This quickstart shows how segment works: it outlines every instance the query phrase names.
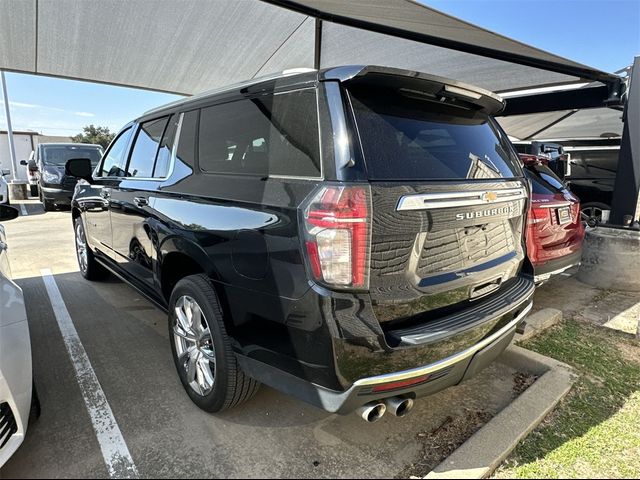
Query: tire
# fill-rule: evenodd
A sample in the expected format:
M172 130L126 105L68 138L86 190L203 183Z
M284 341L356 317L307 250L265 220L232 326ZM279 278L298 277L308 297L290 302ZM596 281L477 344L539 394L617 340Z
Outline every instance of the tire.
M86 236L84 226L81 217L77 217L74 221L75 244L78 263L80 270L80 272L85 279L93 281L102 279L106 277L108 273L104 267L98 263L86 240Z
M192 401L201 409L210 413L221 412L232 408L252 398L259 389L260 383L243 373L237 362L223 320L223 316L217 296L210 281L206 275L200 274L186 277L179 281L172 292L169 304L169 334L174 361L182 384ZM200 310L201 322L192 322L193 317L197 315L196 308ZM191 311L191 321L185 314ZM211 359L215 360L212 365Z
M44 199L42 202L44 211L47 212L49 212L55 210L55 206L54 205L51 201Z
M39 200L43 206L44 211L47 212L52 211L54 208L53 202L49 201L48 201L44 198L42 193L42 189L38 187L38 192Z
M37 197L39 194L39 190L37 185L30 185L30 195L33 197Z

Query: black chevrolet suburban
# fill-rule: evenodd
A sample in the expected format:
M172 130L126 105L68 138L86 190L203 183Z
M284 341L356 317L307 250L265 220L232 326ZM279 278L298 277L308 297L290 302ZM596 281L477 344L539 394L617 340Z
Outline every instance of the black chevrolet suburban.
M124 127L111 144L95 170L83 159L69 161L66 172L82 178L75 189L72 210L80 272L88 279L97 279L108 269L132 285L167 312L171 342L178 373L189 396L202 409L218 413L252 397L261 382L333 413L358 412L370 422L390 411L399 417L410 410L414 399L462 382L487 365L507 347L531 306L534 284L522 271L525 256L522 244L529 191L516 152L491 115L503 109L503 100L488 91L428 74L371 66L344 66L317 71L289 72L185 99L149 112Z

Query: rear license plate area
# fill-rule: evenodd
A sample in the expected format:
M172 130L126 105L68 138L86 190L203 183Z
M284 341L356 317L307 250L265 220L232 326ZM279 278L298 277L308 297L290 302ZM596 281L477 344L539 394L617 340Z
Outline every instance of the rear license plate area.
M572 220L571 215L571 211L570 207L563 207L557 209L558 222L562 225L564 224L571 223Z

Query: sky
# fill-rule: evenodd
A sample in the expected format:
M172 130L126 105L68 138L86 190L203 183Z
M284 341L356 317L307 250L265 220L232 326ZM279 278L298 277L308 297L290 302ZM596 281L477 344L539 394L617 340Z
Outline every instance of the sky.
M640 0L421 0L427 5L500 34L602 70L613 72L630 64L635 56L640 54ZM6 76L13 130L33 130L44 134L71 136L80 132L83 126L90 124L106 126L115 131L147 110L180 97L172 95L141 90L6 72ZM0 129L6 129L4 106L0 98Z

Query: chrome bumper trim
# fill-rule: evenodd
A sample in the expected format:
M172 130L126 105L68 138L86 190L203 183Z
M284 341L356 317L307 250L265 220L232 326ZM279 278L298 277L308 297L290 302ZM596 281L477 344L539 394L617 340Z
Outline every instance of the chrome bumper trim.
M529 303L519 315L501 329L475 345L463 351L439 361L426 366L404 371L392 373L361 379L355 382L353 386L360 387L401 381L428 374L453 365L472 356L501 337L514 328L525 318L532 308L533 304L529 299Z

